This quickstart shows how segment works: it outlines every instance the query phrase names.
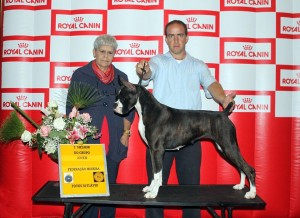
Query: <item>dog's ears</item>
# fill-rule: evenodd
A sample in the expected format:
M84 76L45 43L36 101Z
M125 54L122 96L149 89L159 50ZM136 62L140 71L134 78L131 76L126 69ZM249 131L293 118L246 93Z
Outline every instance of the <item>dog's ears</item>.
M130 89L131 90L135 91L136 89L135 85L134 85L131 83L127 81L123 78L120 76L118 76L118 80L120 85L122 86L122 85Z

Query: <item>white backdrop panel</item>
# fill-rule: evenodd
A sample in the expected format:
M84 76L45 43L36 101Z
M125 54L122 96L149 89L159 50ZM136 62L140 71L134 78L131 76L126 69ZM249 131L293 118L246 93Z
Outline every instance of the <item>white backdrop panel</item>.
M164 8L166 9L183 10L191 10L195 9L202 10L213 10L218 11L220 8L220 1L218 0L208 0L210 1L204 0L176 0L176 4L174 0L165 0L164 4Z
M28 62L2 62L2 82L1 87L4 88L49 88L50 70L50 62L34 62L36 63Z
M219 63L219 59L220 49L219 51L220 45L219 38L215 37L207 37L195 36L191 36L190 35L188 44L186 46L188 52L193 56L207 63ZM169 50L168 49L166 45L165 47L165 51Z
M4 12L3 36L19 35L34 36L46 35L50 35L51 17L51 11L49 10L40 10L36 11L28 10L18 10L18 14L17 12L13 10L9 10Z
M163 20L163 10L155 10L150 13L145 10L112 10L108 12L108 33L115 35L132 35L149 36L162 35L164 30L163 29L164 25Z
M300 48L300 40L293 40L276 38L276 63L286 65L284 64L293 65L298 65L300 64L300 60L299 55L297 56L296 55L297 52L299 54L299 50L297 51L296 50Z
M220 82L225 90L241 90L264 91L275 91L276 87L275 88L276 82L276 72L275 65L258 65L238 64L240 65L234 64L220 64L220 74L219 78Z
M289 92L287 91L277 91L276 94L275 99L276 103L275 110L275 117L300 117L300 91Z
M71 10L82 9L105 9L106 11L107 7L108 1L102 0L97 0L99 1L93 0L62 0L52 0L52 9L63 9L68 10L73 9Z
M276 11L279 12L295 13L299 13L300 3L300 1L298 0L287 0L289 1L281 0L276 0Z
M276 13L262 13L229 11L230 12L220 12L220 37L235 37L266 38L273 38L276 34Z
M84 62L91 61L93 58L92 49L93 51L93 44L96 37L97 36L88 36L84 35L86 36L73 36L69 37L65 36L51 36L51 47L50 60L54 62Z

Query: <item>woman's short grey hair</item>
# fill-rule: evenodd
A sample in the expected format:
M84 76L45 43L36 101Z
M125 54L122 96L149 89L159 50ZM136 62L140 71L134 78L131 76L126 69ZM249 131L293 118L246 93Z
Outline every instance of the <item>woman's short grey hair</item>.
M116 39L112 36L108 34L103 35L99 36L95 39L94 44L94 48L95 50L99 48L99 47L104 45L106 46L110 46L114 48L114 50L117 50L118 45Z

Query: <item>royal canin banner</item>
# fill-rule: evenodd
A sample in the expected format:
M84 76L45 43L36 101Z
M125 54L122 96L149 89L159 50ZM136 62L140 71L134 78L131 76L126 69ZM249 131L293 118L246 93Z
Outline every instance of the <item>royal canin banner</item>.
M258 195L266 201L267 207L263 210L252 212L239 212L237 217L252 218L278 217L293 218L300 217L300 210L298 204L300 200L300 158L300 12L300 0L134 0L2 0L1 59L1 89L0 98L1 122L12 112L11 101L30 114L37 115L40 109L46 107L49 100L57 100L60 112L65 113L65 104L67 91L73 72L93 59L93 42L97 36L108 33L116 37L118 45L113 64L127 74L131 83L137 83L139 79L135 71L136 62L169 51L165 42L164 29L165 24L172 20L181 20L188 26L189 38L186 48L190 55L206 62L212 74L222 85L226 92L236 91L236 107L230 118L236 126L241 151L256 170ZM203 158L201 172L201 183L235 183L238 178L236 171L228 166L219 158L214 163L205 162L208 154L214 156L214 152L203 146ZM121 163L118 182L129 183L145 183L145 169L137 169L143 172L126 171L126 167L135 157L136 149L141 151L139 155L144 156L145 146L137 132L136 121L140 118L136 117L133 126L135 137L131 137L131 146L127 159ZM54 210L44 210L35 204L32 214L19 214L19 217L32 216L47 217L61 213ZM144 217L144 209L123 209L117 209L117 217ZM222 110L220 106L210 99L206 99L201 86L204 110ZM179 212L175 210L168 210L166 217L178 217ZM212 165L218 170L218 174L212 174ZM171 176L170 183L178 182ZM146 87L151 91L153 83ZM207 213L203 212L203 217L209 217ZM220 170L225 165L227 170ZM0 211L6 210L1 205Z

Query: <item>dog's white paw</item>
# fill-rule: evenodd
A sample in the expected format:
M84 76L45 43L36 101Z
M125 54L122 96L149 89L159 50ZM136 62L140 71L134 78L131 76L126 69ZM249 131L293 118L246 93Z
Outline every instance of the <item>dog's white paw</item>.
M146 186L143 188L143 192L145 192L145 193L144 197L150 199L154 198L156 197L158 193L158 188L157 190L153 184L152 186L152 182L150 186Z
M244 197L247 199L254 199L256 196L256 192L252 191L250 191L246 193Z
M150 192L151 188L150 186L146 186L143 188L143 192Z
M237 190L241 190L244 189L245 185L241 184L236 184L238 185L234 185L233 188L233 189Z
M154 179L149 186L145 186L143 189L143 192L146 192L144 196L146 198L155 198L157 196L159 189L160 185L158 185L158 184Z
M151 182L149 186L145 186L142 191L147 193L143 196L146 198L155 198L157 196L159 189L159 188L162 184L162 169L161 171L155 174L154 173L154 178Z
M153 190L149 192L147 192L144 196L145 198L150 199L156 198L156 197L158 193L158 189L157 191Z

